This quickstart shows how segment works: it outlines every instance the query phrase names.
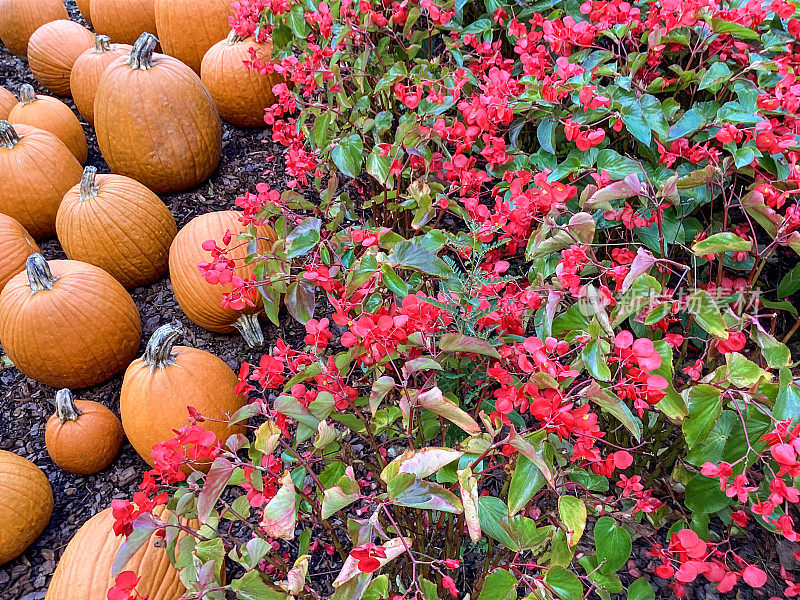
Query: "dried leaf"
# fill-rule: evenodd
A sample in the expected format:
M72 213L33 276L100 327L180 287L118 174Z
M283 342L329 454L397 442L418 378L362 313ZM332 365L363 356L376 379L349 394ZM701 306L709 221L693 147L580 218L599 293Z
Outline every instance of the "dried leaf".
M289 472L285 471L281 479L281 486L276 494L265 507L259 525L267 536L281 539L290 540L294 538L294 532L297 520L298 501L295 487Z

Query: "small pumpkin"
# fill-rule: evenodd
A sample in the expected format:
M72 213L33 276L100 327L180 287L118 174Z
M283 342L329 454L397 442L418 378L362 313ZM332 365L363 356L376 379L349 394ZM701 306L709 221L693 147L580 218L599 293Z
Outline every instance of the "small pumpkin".
M125 540L123 536L116 536L113 529L115 520L110 506L84 523L69 542L55 570L44 600L107 600L107 592L115 583L111 574L114 558ZM136 587L138 595L149 600L178 600L186 590L180 580L178 571L171 565L166 549L161 545L157 545L154 536L135 552L125 566L125 570L133 571L140 579ZM153 515L165 522L169 522L170 514L162 505L153 509ZM183 522L187 526L196 528L200 525L195 519ZM185 533L179 531L178 538L185 537Z
M230 0L205 0L201 3L194 0L155 0L155 15L158 34L164 53L179 59L199 74L203 56L210 47L227 35L230 27L228 18L232 13ZM187 27L187 23L192 23L192 27Z
M141 337L140 317L133 301L121 284L99 267L78 261L64 260L47 261L38 253L27 258L25 271L13 277L0 294L0 343L15 366L27 376L55 388L83 388L105 381L129 365L137 353Z
M52 93L62 96L67 96L70 92L70 73L75 62L82 53L93 46L94 36L90 31L81 25L69 20L57 20L45 24L38 28L30 38L27 50L27 55L30 68L37 81Z
M70 76L70 85L71 93L77 109L90 125L94 125L94 99L100 79L108 66L117 59L127 56L132 48L127 44L111 44L110 39L104 35L96 35L94 47L86 50L78 57L73 66Z
M87 143L83 128L78 119L68 106L56 98L49 96L37 96L32 86L25 84L20 87L20 102L12 109L8 120L13 125L23 124L32 126L52 133L66 145L81 164L85 163L88 155Z
M263 335L258 320L258 314L264 310L260 296L255 299L255 306L237 310L221 307L223 294L231 291L231 285L211 285L204 279L198 269L198 263L211 261L211 254L202 248L204 241L215 240L220 247L227 231L235 238L247 229L239 220L241 213L237 211L218 211L197 216L179 231L170 248L169 264L170 276L176 299L184 312L193 322L206 329L220 333L240 332L250 347L258 347L263 344ZM272 227L264 225L258 228L260 251L268 251L277 237ZM228 252L228 256L240 266L247 255L246 245L240 244ZM236 271L243 278L252 276L255 264L251 263Z
M154 0L90 0L89 9L92 18L93 28L99 33L109 36L113 42L131 44L144 32L156 34L156 30Z
M52 489L46 476L34 463L11 452L0 450L0 566L23 553L42 534L50 519L54 505Z
M48 453L55 464L65 471L80 475L88 475L96 473L106 468L118 454L123 440L123 431L119 419L105 406L97 402L81 400L76 401L71 391L66 388L56 392L56 412L48 419L45 430L45 442Z
M92 27L91 13L90 8L90 0L75 0L77 7L87 24Z
M265 62L270 61L272 50L271 42L258 43L251 37L244 39L231 32L227 38L217 43L209 49L202 61L201 78L211 94L222 118L238 127L264 127L264 108L274 104L275 96L272 91L273 86L285 80L276 73L263 75L249 68L243 62L251 60L251 49L255 51L258 58Z
M0 213L0 258L0 293L11 278L25 269L25 263L28 256L39 251L37 244L21 224L10 216Z
M143 34L134 46L129 57L113 62L103 74L98 87L94 107L97 138L101 152L112 171L136 179L157 193L181 191L196 186L212 174L221 156L221 123L212 99L199 77L188 67L174 58L153 52L158 40L150 34Z
M169 210L157 196L141 183L121 175L97 175L97 168L89 166L85 168L81 182L66 193L57 213L56 228L59 240L68 258L83 261L101 267L128 288L146 285L158 279L167 271L170 245L177 232L177 226Z
M82 167L70 150L52 133L26 125L11 126L7 121L0 121L0 212L15 218L36 239L52 236L55 232L55 219L59 204L67 190L80 181Z
M63 0L4 0L2 6L2 18L0 18L0 38L12 54L22 57L26 56L29 40L33 33L42 25L55 20L65 20L69 18Z
M9 114L12 108L19 102L12 92L1 86L0 87L0 119L7 120Z

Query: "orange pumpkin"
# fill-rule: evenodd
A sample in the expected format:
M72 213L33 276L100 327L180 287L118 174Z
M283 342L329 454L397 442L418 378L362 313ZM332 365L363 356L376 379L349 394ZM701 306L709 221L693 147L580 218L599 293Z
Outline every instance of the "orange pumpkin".
M0 119L7 120L9 114L12 108L16 105L18 101L14 94L0 85Z
M26 125L11 126L7 121L0 121L0 212L15 218L36 240L55 234L55 217L61 200L68 189L80 181L82 170L80 163L65 145L52 133Z
M99 33L109 36L113 42L131 44L144 32L155 34L156 30L154 0L90 0L90 12L94 29Z
M56 227L59 240L68 258L91 263L104 269L128 288L146 285L160 278L167 270L170 245L177 232L177 226L169 210L159 198L145 186L134 180L120 175L97 175L96 167L85 167L81 182L66 193L57 213Z
M94 47L86 50L78 57L73 66L70 76L70 85L71 93L77 109L90 125L94 125L94 101L97 87L102 76L108 66L117 59L127 56L132 48L127 44L111 44L109 38L104 35L96 35Z
M170 278L177 301L186 315L195 323L208 330L226 334L238 329L250 347L258 347L263 344L263 336L258 320L258 313L264 309L260 296L256 299L254 307L246 307L241 311L221 307L223 294L232 290L231 285L211 285L201 276L197 264L211 261L211 254L201 248L204 241L213 240L220 246L227 231L235 238L247 229L239 220L240 213L236 211L218 211L201 215L193 219L179 231L170 249L169 264ZM277 236L270 226L260 226L258 232L260 237L259 246L260 251L268 251ZM246 244L236 245L227 255L241 265L247 254ZM244 278L252 276L255 263L237 269L237 274Z
M0 38L12 54L23 57L27 55L28 42L33 33L42 25L52 21L69 19L63 0L2 0L2 18L0 18Z
M56 95L67 96L70 92L70 72L77 58L86 50L92 47L94 42L94 36L89 30L79 24L69 20L57 20L43 25L36 30L30 38L27 50L27 54L29 65L34 76L40 84Z
M88 155L87 143L83 128L75 115L68 106L56 98L48 96L37 96L32 86L25 84L20 87L20 102L12 109L8 120L13 125L23 124L32 126L52 133L66 145L81 164L85 163Z
M75 0L77 6L81 14L88 25L92 27L91 13L90 8L90 0Z
M151 448L156 444L174 437L174 431L187 424L189 415L187 407L191 406L204 417L225 421L246 403L245 398L234 393L239 378L224 361L212 354L198 349L173 345L182 332L182 327L178 323L161 326L152 336L142 357L131 364L126 371L120 395L120 412L125 433L135 450L152 466ZM223 442L232 434L245 432L245 426L240 424L230 427L226 423L207 420L199 424L205 429L212 432Z
M128 59L114 61L104 73L98 87L94 105L97 140L102 154L112 171L136 179L157 193L181 191L196 186L212 174L221 156L221 123L212 99L199 77L188 67L176 59L152 52L158 40L150 34L143 34L134 46Z
M201 2L194 0L155 0L155 15L158 34L164 53L179 59L199 74L201 62L206 51L217 42L225 38L230 28L228 17L232 14L230 0L205 0ZM187 23L191 23L192 27L187 27Z
M118 454L123 440L123 431L120 421L110 410L100 403L91 401L75 401L71 391L65 388L56 393L56 411L47 422L45 430L45 440L47 451L54 463L62 469L74 474L87 475L96 473L106 468Z
M0 343L15 366L29 377L56 388L83 388L102 382L128 366L137 353L141 336L140 317L131 297L115 279L98 267L78 261L58 260L47 262L41 254L33 254L26 260L26 270L11 279L0 294Z
M38 246L25 229L18 221L7 215L0 213L0 258L0 293L11 278L25 269L25 262L28 256L39 251Z
M54 505L52 489L45 474L32 462L11 452L0 450L0 566L23 553L42 533L50 520Z
M211 94L222 118L238 127L264 127L264 108L273 105L276 98L271 89L274 85L285 80L277 74L262 75L246 66L243 62L251 60L250 50L253 49L259 59L266 62L271 58L272 48L270 43L258 43L252 37L243 39L231 32L227 39L219 42L209 49L202 61L201 78Z
M90 518L77 532L67 546L56 568L44 600L106 600L108 591L115 583L111 574L114 558L126 538L114 534L113 527L115 520L110 507ZM185 588L181 582L178 571L172 566L165 548L155 543L157 538L153 536L128 561L123 569L133 571L141 578L135 589L140 596L149 600L177 600L185 593ZM153 514L164 522L169 522L170 513L160 506L153 509ZM189 520L184 523L191 527L198 528L197 520ZM186 535L180 531L179 539Z

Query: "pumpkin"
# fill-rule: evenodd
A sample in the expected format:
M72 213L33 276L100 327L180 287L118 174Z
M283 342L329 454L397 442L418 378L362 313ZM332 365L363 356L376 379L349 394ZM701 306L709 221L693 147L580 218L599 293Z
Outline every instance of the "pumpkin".
M87 143L83 128L75 115L68 106L56 98L48 96L37 96L32 86L25 84L20 87L20 101L11 112L8 120L13 125L23 124L32 126L52 133L65 144L80 163L85 163L88 155Z
M82 167L70 150L52 133L26 125L11 126L7 121L0 121L0 212L17 219L35 239L51 236L55 233L55 217L61 200L68 189L80 181Z
M7 120L9 114L12 108L19 102L14 94L0 85L0 119Z
M11 278L25 269L25 263L28 256L39 251L38 246L25 229L17 220L0 212L0 258L0 293Z
M12 560L21 554L41 535L48 523L52 514L54 503L52 489L45 474L32 462L11 452L0 450L0 565Z
M0 20L0 38L12 54L22 57L26 56L29 40L32 35L41 25L57 20L65 20L69 18L63 0L3 0L2 13Z
M173 346L182 331L180 323L161 326L152 336L147 345L144 355L129 366L124 376L120 398L120 412L125 433L134 448L150 466L154 465L150 450L156 444L174 437L174 432L187 424L189 415L187 407L191 406L207 419L226 421L246 403L245 398L235 393L239 378L224 361L209 352L185 346ZM245 426L240 424L230 427L226 423L207 420L199 423L204 429L212 432L223 442L232 434L245 432ZM207 469L208 465L196 465Z
M44 600L106 600L108 591L115 583L111 574L114 558L126 538L114 535L113 526L115 521L110 506L89 519L76 533L67 546L55 570ZM181 582L178 571L171 565L166 549L161 545L156 545L157 538L153 535L130 559L123 569L133 571L141 578L136 587L139 596L151 600L177 600L185 593L185 588ZM153 509L153 514L164 522L168 522L169 514L162 505ZM197 528L200 524L195 520L185 521L186 526ZM179 532L178 539L186 535Z
M90 6L90 0L75 0L78 9L89 27L92 27L91 13Z
M96 35L94 47L86 50L78 57L73 66L70 76L70 89L76 107L79 112L90 125L94 125L94 100L98 84L106 68L115 60L129 54L131 46L123 44L111 44L109 37L102 35Z
M212 285L204 279L198 269L198 263L211 261L211 253L202 249L202 243L214 239L218 245L222 245L222 239L229 230L234 239L247 229L239 220L241 213L237 211L218 211L201 215L193 219L179 231L170 249L169 264L170 277L176 298L183 311L193 322L206 329L220 333L228 333L238 329L250 347L258 347L263 344L263 335L256 315L264 309L260 296L256 298L254 307L246 307L242 310L221 307L223 294L232 290L230 285ZM271 244L277 237L271 227L262 226L258 228L259 239L259 251L271 250ZM235 245L226 255L240 265L247 254L246 244ZM255 262L238 269L237 274L243 278L252 276Z
M230 0L204 0L200 3L196 0L155 0L155 16L158 34L164 53L179 59L199 74L202 60L207 50L227 35L230 27L228 18L232 13ZM191 23L192 27L187 27L187 23Z
M106 468L118 454L123 440L123 431L119 419L106 407L98 402L75 400L71 391L65 388L56 393L56 411L47 421L45 431L45 442L48 453L55 464L65 471L80 475L94 474Z
M128 59L114 61L103 74L98 87L94 106L97 141L102 154L112 171L136 179L157 193L181 191L196 186L212 174L221 156L221 123L212 99L199 77L188 67L176 59L152 52L158 40L150 34L143 34L134 46Z
M177 226L169 210L157 196L141 183L121 175L97 175L96 167L85 167L81 182L66 193L57 213L56 228L59 240L68 258L93 264L104 269L126 287L131 288L146 285L158 279L167 271L170 245L177 232Z
M277 74L262 75L246 66L243 62L251 60L250 49L254 50L258 58L266 62L271 58L272 47L270 43L258 43L251 37L244 39L231 32L227 38L211 47L203 59L201 71L201 78L211 94L222 118L238 127L264 127L264 108L272 105L276 101L271 87L285 80Z
M69 20L57 20L40 26L33 34L30 39L27 50L27 55L30 68L37 81L52 93L63 96L70 95L70 76L71 70L77 58L86 50L92 47L94 43L94 35L87 29L81 25Z
M0 294L0 343L15 366L29 377L56 388L81 388L103 382L129 365L137 353L141 336L140 318L133 301L119 282L97 266L77 261L63 260L46 261L38 252L27 258L25 271L13 277Z
M155 34L156 30L154 0L90 0L89 9L92 19L93 27L96 32L109 36L113 42L131 44L144 32Z

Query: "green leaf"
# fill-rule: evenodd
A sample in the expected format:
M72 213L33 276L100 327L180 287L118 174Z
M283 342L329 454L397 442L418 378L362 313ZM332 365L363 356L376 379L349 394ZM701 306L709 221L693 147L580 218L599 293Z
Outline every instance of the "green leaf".
M334 486L328 489L324 490L321 512L321 517L326 520L335 513L345 507L358 500L360 496L359 491L360 489L351 466L348 466L346 474L341 477Z
M389 156L381 156L377 147L375 147L367 158L366 168L367 172L383 185L388 181L391 163L391 160Z
M463 352L474 353L493 357L499 359L500 355L496 349L488 341L458 333L449 333L443 335L440 340L439 346L442 351L451 352Z
M478 512L480 525L483 532L514 552L520 551L518 547L505 530L500 525L501 520L508 516L508 508L502 500L493 496L481 496L478 500Z
M610 413L620 421L634 436L637 441L641 441L642 431L642 421L630 411L629 407L610 391L601 387L595 382L591 382L584 392L585 397L599 406L606 412Z
M630 133L638 140L647 146L649 146L652 140L651 128L644 116L642 108L639 103L628 105L623 105L620 111L622 122Z
M309 27L304 15L303 5L301 3L293 6L288 15L288 22L290 30L298 37L304 39L308 37L309 31Z
M509 516L513 516L527 504L545 483L545 478L537 466L522 454L518 454L515 468L510 483L508 495L508 504Z
M351 135L341 139L334 148L331 154L331 158L340 172L352 178L356 178L360 175L363 158L363 143L361 137L357 134L351 134Z
M583 600L583 587L576 575L560 566L550 568L545 576L544 580L547 585L551 587L558 597L564 600Z
M389 259L396 267L412 269L431 275L446 277L452 275L452 270L449 265L435 254L407 240L404 240L397 243L392 250Z
M291 259L304 255L316 246L320 239L320 229L322 224L321 220L315 217L308 217L288 234L285 241L287 246L287 258Z
M685 504L688 509L694 513L712 514L728 506L730 500L720 489L719 480L715 478L709 478L697 473L689 482L686 486L685 499Z
M720 60L711 65L702 76L698 89L701 90L709 89L713 92L718 91L722 84L729 80L732 74L727 64L724 61Z
M315 117L313 128L313 137L316 147L323 150L327 148L333 136L335 117L335 113L326 111Z
M555 155L555 140L556 122L552 120L543 119L537 128L537 139L542 149L549 154Z
M698 108L691 108L670 128L668 141L671 141L689 136L700 128L705 122L705 118Z
M440 485L419 478L409 473L400 473L388 483L388 495L390 500L399 505L413 508L435 510L458 514L462 513L462 505L460 499L454 494Z
M708 436L722 412L721 393L717 388L706 384L699 384L684 392L688 408L688 416L683 422L683 429L689 449L693 447Z
M568 543L570 547L576 546L582 536L586 526L587 512L586 507L582 500L574 496L567 495L563 495L558 498L558 510L561 520L568 530L567 535Z
M233 580L230 585L232 590L236 593L236 597L242 600L285 600L288 596L268 586L261 578L259 570L255 569L244 574L241 578Z
M594 529L594 541L601 572L608 574L616 572L624 565L630 556L632 549L632 543L630 535L624 527L619 526L612 517L604 516L597 520Z
M640 577L630 585L627 591L627 600L654 600L655 596L654 591L651 585L644 577Z
M712 235L707 238L696 243L692 247L693 253L697 256L703 256L727 252L748 251L752 249L752 241L746 240L731 232L723 232Z
M784 298L789 296L800 290L800 262L798 262L790 271L785 274L778 285L777 292L777 298Z
M769 368L776 369L792 365L791 352L787 346L768 333L756 324L751 330L751 336L760 348L763 356Z
M554 530L553 526L536 527L536 522L529 518L521 515L513 517L506 517L500 521L500 525L508 534L518 547L520 552L536 549L543 545L552 537Z
M760 36L759 33L749 28L734 22L720 18L712 18L710 21L712 31L715 33L729 34L742 40L760 40Z
M581 357L590 375L596 379L606 382L610 381L611 377L611 371L600 349L599 344L595 339L585 345L581 352Z
M738 352L725 354L727 369L727 379L734 385L741 388L749 388L762 378L770 379L769 374L752 362Z
M381 266L382 280L391 291L397 295L401 299L408 295L408 287L405 281L400 277L397 274L390 265L384 263Z
M547 181L552 182L559 180L567 176L580 170L581 166L580 161L577 157L569 157L557 166L549 175Z
M597 170L600 171L606 170L612 179L624 179L628 174L635 173L644 177L644 171L639 163L629 158L623 156L614 150L608 149L604 149L599 151L597 158Z
M694 314L697 322L705 331L723 340L728 339L727 327L713 298L706 290L698 290L689 296L687 300L687 307L690 313Z
M517 578L504 569L500 568L489 574L486 578L480 594L477 600L516 600L517 596L516 588L518 584Z
M773 417L778 420L792 419L793 422L800 418L800 388L792 382L792 372L787 368L782 368L779 372L779 390L773 411Z

